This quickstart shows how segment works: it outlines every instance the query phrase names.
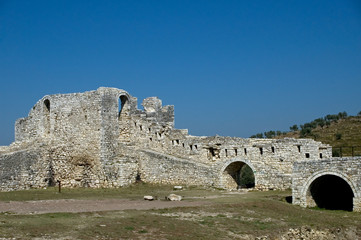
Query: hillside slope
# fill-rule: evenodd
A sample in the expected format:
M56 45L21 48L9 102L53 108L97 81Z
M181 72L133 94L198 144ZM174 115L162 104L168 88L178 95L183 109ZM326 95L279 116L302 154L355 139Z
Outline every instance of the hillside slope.
M361 116L352 116L333 122L328 126L318 127L312 130L310 133L302 138L311 138L317 141L329 144L334 148L334 155L337 156L337 155L350 156L352 155L352 148L355 156L361 156ZM300 131L293 131L274 138L286 138L284 137L300 138Z

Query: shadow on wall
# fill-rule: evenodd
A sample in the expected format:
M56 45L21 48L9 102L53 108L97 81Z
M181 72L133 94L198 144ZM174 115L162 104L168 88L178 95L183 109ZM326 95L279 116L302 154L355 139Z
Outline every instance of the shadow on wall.
M352 190L348 183L340 177L333 175L325 175L318 178L310 184L309 193L315 202L317 207L332 210L340 210L353 211L353 199L354 195Z
M239 161L235 162L234 162L227 166L224 172L226 176L226 184L228 188L234 189L247 188L251 188L255 187L255 179L254 174L252 170L246 163Z

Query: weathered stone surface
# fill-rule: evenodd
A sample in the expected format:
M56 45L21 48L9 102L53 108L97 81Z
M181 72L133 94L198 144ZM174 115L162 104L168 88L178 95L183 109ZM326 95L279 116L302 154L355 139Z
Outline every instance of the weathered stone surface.
M181 201L182 200L182 196L174 194L171 194L167 196L166 199L170 201Z
M240 184L238 176L241 168L246 164L255 172L255 189L284 189L291 188L292 167L296 161L317 161L331 157L331 146L309 139L248 139L216 136L210 137L200 137L189 135L187 129L174 129L174 106L162 106L161 100L156 97L147 98L143 102L144 110L137 109L137 99L122 89L100 87L95 91L80 93L48 95L39 100L30 111L28 116L17 120L15 126L15 142L8 146L0 147L0 189L4 191L34 187L38 188L54 185L59 179L64 187L119 187L128 185L140 180L149 183L163 183L175 185L201 185L232 189L237 189Z
M149 195L145 195L147 196L144 196L144 200L153 201L154 199L154 197Z

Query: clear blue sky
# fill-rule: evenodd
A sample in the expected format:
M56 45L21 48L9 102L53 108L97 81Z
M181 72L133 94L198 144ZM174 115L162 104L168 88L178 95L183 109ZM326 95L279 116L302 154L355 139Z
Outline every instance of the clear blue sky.
M26 116L33 105L46 94L80 92L96 89L101 86L122 88L137 98L140 103L146 97L159 96L164 104L175 105L175 122L177 128L188 128L192 135L217 135L248 137L253 134L270 130L287 130L291 125L304 123L327 114L343 111L355 116L361 109L361 0L239 1L184 0L180 1L141 1L40 1L0 0L0 145L8 145L14 140L14 123L17 118Z

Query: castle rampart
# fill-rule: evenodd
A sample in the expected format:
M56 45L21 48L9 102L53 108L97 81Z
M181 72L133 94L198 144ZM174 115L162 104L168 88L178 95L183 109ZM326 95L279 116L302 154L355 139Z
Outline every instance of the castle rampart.
M60 181L67 187L116 187L128 185L140 179L152 183L189 184L198 184L233 189L240 187L239 176L241 168L246 165L250 166L255 176L255 189L282 189L291 188L292 166L297 161L321 160L331 157L331 146L309 139L248 139L216 136L210 137L200 137L189 135L187 129L174 129L174 106L162 106L161 100L156 97L147 98L142 103L144 110L137 109L137 99L122 89L102 87L95 91L80 93L47 95L37 102L31 110L28 117L17 120L15 128L15 142L9 146L0 148L0 165L5 169L11 168L9 164L23 166L21 171L12 170L8 173L4 171L0 174L1 190L9 190L46 187Z

